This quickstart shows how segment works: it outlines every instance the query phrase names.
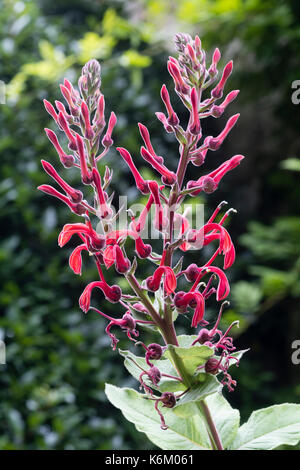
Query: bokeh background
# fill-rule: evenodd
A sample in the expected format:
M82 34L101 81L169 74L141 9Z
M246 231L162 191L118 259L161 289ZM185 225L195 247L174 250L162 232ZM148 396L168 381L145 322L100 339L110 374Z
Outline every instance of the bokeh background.
M93 314L82 315L77 300L86 283L94 279L95 267L87 262L82 278L76 277L66 265L71 246L60 250L57 245L57 237L63 223L78 219L55 200L39 193L35 188L49 179L41 170L40 159L45 157L54 164L58 159L42 128L53 126L42 105L42 99L60 99L58 83L65 76L75 83L85 62L96 57L102 64L102 90L106 95L107 111L114 110L119 118L114 141L137 154L140 144L136 122L141 121L150 127L155 146L173 167L177 153L177 145L165 135L153 114L162 108L159 92L162 83L171 84L166 68L167 56L174 53L172 35L179 31L199 34L209 55L217 45L223 53L222 64L228 59L234 58L235 69L230 81L230 89L240 88L241 94L222 119L207 121L206 133L216 135L231 114L241 112L240 120L221 150L215 153L211 167L239 152L247 157L241 166L225 178L219 190L205 200L207 211L225 198L239 213L231 218L230 231L237 248L237 263L230 269L231 305L224 317L223 327L235 319L240 319L240 329L235 332L236 344L240 349L251 348L234 374L238 381L238 389L228 397L232 405L240 407L243 421L253 409L286 401L300 402L299 365L292 365L292 341L300 338L300 248L299 177L300 163L299 106L292 103L292 81L300 79L300 13L298 0L256 0L128 0L60 0L51 3L45 0L0 0L0 78L6 85L6 103L0 106L0 186L1 226L0 263L1 293L0 339L6 342L7 365L0 365L0 449L152 449L152 445L108 403L103 391L105 382L121 385L136 386L123 367L121 358L112 351L103 332L105 323ZM108 156L115 173L113 188L135 202L138 196L127 169L112 150ZM99 308L109 309L98 295ZM146 175L150 172L141 165L140 170ZM178 328L189 328L188 320ZM143 265L144 272L152 266Z

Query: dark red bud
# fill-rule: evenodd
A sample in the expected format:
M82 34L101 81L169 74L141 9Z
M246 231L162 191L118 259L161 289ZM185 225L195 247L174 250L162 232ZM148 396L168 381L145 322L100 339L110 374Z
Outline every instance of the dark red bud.
M150 379L154 385L157 385L159 382L161 378L161 373L159 369L155 366L152 366L147 373Z
M148 346L147 351L148 359L157 360L158 360L161 358L163 351L163 349L159 344L153 343Z
M105 244L105 237L100 235L96 238L95 236L91 241L91 245L92 247L93 248L97 251L99 251L104 248Z
M206 362L205 367L205 372L210 374L215 375L219 372L219 367L218 369L219 364L219 360L215 358L211 358Z
M187 269L185 271L185 276L187 280L187 281L191 282L195 282L196 279L199 273L199 269L197 265L194 263L190 265L189 265Z
M105 296L110 302L115 303L119 302L120 298L121 300L122 293L121 288L117 285L112 285L109 290L106 294Z
M160 402L161 401L165 407L169 408L173 408L176 404L176 398L173 392L164 392L161 396Z
M73 166L74 166L75 160L75 158L71 155L61 155L60 158L60 160L62 164L65 168L69 168Z
M198 336L198 342L201 344L207 343L206 342L211 340L211 336L210 332L206 328L202 328Z
M83 205L79 203L80 204L74 204L72 207L73 212L78 215L82 215L86 213L86 209Z
M175 307L181 311L183 314L186 310L188 305L186 301L184 300L185 292L181 291L179 292L177 292L174 297L174 303Z
M131 314L127 313L125 313L122 318L122 327L132 331L133 330L134 330L136 326L136 322L134 318L133 318Z
M203 191L207 193L211 193L215 191L217 189L217 185L214 180L214 179L208 176L206 176L205 178L204 176L202 183L202 187Z

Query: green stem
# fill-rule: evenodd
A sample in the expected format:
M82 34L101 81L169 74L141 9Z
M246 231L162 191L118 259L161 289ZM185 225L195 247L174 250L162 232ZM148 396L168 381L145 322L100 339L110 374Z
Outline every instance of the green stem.
M219 450L224 450L222 443L215 425L209 409L204 399L199 402L199 407L202 411L203 415L204 415L208 430L208 432L213 448ZM185 368L183 363L177 355L173 348L169 349L175 367L178 373L183 380L183 382L189 389L192 385L192 381L191 377Z

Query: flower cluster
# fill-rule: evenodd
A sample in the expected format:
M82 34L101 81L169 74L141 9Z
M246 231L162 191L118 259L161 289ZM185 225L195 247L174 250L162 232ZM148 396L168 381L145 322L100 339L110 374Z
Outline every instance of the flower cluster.
M78 84L78 92L66 78L60 87L67 106L57 100L54 105L44 100L46 109L68 141L68 151L63 150L59 138L51 129L45 129L47 136L56 149L61 164L68 169L75 168L79 170L83 186L89 186L93 197L88 201L81 191L69 185L49 162L42 161L43 168L63 192L47 184L39 186L40 190L59 199L67 205L71 211L82 218L80 222L64 225L57 241L62 248L75 234L81 242L70 255L69 264L75 274L82 274L82 252L88 252L95 260L99 278L86 286L79 300L80 307L85 313L92 309L109 321L106 331L115 350L118 340L111 330L114 326L125 332L130 340L144 349L146 367L141 369L139 380L149 399L154 400L163 428L167 427L158 404L172 409L180 396L167 391L158 396L154 392L163 377L185 383L179 367L176 376L161 373L159 362L168 344L178 345L174 322L175 314L191 316L191 328L199 328L193 344L207 345L214 350L214 355L202 367L207 374L223 374L222 383L232 390L235 384L228 372L228 367L235 358L232 354L234 348L232 338L227 335L234 324L223 333L218 328L223 309L230 291L229 283L225 272L235 261L235 249L224 223L233 209L220 215L226 202L221 202L203 227L190 227L188 219L179 212L185 197L196 197L200 192L209 193L216 191L223 177L238 165L244 157L236 155L223 162L218 168L185 183L185 174L189 164L199 167L205 163L208 152L218 150L238 119L238 113L230 118L218 136L202 136L201 120L208 117L219 118L238 94L238 90L231 91L223 100L224 89L233 67L232 60L225 66L219 79L217 69L221 56L218 48L214 51L210 65L206 66L206 56L198 36L193 39L188 34L177 34L174 39L178 57L169 57L168 70L174 82L175 91L188 112L188 119L184 126L174 109L166 84L161 87L161 98L166 111L155 113L166 132L174 135L179 144L179 158L176 172L169 169L164 159L153 147L148 129L143 123L137 123L143 144L140 149L140 158L152 166L157 179L145 180L136 166L137 156L132 157L128 150L120 147L115 148L129 168L138 191L149 199L138 217L128 210L128 223L123 227L114 227L118 216L112 208L112 194L109 189L113 173L108 167L100 174L98 162L103 160L113 144L113 130L117 122L116 115L112 112L106 125L104 96L101 91L101 70L98 61L92 60L84 66ZM217 244L214 254L202 265L194 263L184 268L174 269L174 253L178 250L184 252L211 244ZM100 289L108 303L119 303L125 311L121 318L115 318L90 305L94 288ZM141 283L135 275L138 265L136 258L126 254L126 243L129 238L133 240L137 257L157 264L150 276ZM154 229L160 233L163 245L161 255L153 254L152 245L144 242L142 232L152 213ZM137 340L139 325L156 325L161 333L164 345L154 343L147 345ZM113 266L118 274L125 276L132 290L132 295L124 294L118 284L109 285L105 278L105 271ZM205 315L207 299L214 297L222 303L214 327L209 329ZM153 293L162 292L162 304L159 310L153 300ZM180 276L185 282L186 290L178 290L177 286ZM222 269L214 264L220 256L223 263ZM94 222L101 226L101 233L93 228ZM203 98L203 92L210 88L210 94Z

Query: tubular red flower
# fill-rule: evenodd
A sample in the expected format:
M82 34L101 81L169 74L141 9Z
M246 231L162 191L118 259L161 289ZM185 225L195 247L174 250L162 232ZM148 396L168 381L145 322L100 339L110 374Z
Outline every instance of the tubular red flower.
M152 249L151 245L149 244L144 244L143 240L138 236L135 241L135 248L136 252L141 259L147 258L151 253Z
M217 71L217 66L219 61L221 57L221 54L218 48L216 48L213 55L212 62L212 63L208 71L210 73L208 74L212 76L216 75Z
M76 147L78 150L78 152L80 160L81 173L82 181L83 183L88 185L89 184L93 181L93 177L91 172L88 169L87 165L86 156L83 139L82 138L79 134L76 134Z
M101 289L104 294L105 298L112 303L118 303L121 298L122 293L120 287L116 285L110 286L102 281L95 281L88 284L81 295L79 301L80 308L86 313L90 308L91 297L92 291L96 287Z
M175 87L175 88L179 93L186 94L188 93L190 88L184 82L181 75L180 71L178 67L174 62L169 60L168 63L168 70L174 81Z
M70 111L73 116L77 116L79 113L77 106L74 103L70 88L66 87L66 86L61 84L60 87L62 94L66 100L69 106Z
M95 168L93 168L92 171L93 180L97 191L99 206L98 208L99 212L101 218L106 218L111 214L111 210L108 206L106 202L106 199L103 190L101 182L101 177L98 170Z
M61 187L72 200L72 202L77 203L81 202L83 197L82 192L78 190L76 190L66 183L58 174L53 166L48 162L44 160L41 160L42 165L46 173L50 175Z
M46 128L44 129L48 138L51 142L55 148L59 156L60 160L64 167L68 168L73 166L75 162L75 158L71 155L67 155L63 150L59 143L56 134L51 130Z
M171 133L173 132L173 128L168 124L168 122L167 118L164 113L158 112L155 113L160 122L162 122L167 133Z
M157 156L155 152L151 143L149 132L147 128L147 127L140 123L138 123L139 130L146 147L148 151L152 156L159 164L163 164L164 162L163 158L161 156Z
M216 87L212 90L211 94L214 98L218 99L222 97L224 88L227 80L231 74L233 67L233 61L230 61L225 67L223 71L222 77L220 81Z
M233 90L228 94L223 102L219 106L215 105L212 106L211 111L211 115L216 118L220 117L224 112L227 106L236 98L239 93L239 90Z
M77 148L76 140L71 130L70 129L66 119L63 113L61 112L59 112L58 117L58 122L61 127L65 133L69 141L69 148L74 151L78 149Z
M126 259L125 257L122 250L118 244L114 245L114 246L115 266L118 273L122 274L126 273L129 270L130 266L130 262L127 257Z
M81 253L83 250L87 250L87 248L85 244L84 244L77 246L72 252L69 258L69 265L75 274L81 275L82 271L82 260Z
M135 226L135 230L139 233L140 232L144 229L148 214L154 201L153 195L151 193L149 197L149 198L139 217L139 218Z
M104 113L105 109L105 100L103 95L101 94L98 101L97 105L97 109L94 120L96 126L100 127L104 127L105 123Z
M59 235L58 240L59 247L63 247L71 238L75 234L76 234L82 237L83 235L89 238L93 246L97 247L97 251L101 249L105 246L105 236L98 235L96 231L92 229L92 227L86 224L80 223L75 223L73 224L66 224L63 228Z
M194 309L194 314L192 320L191 327L197 327L198 324L203 323L203 319L205 311L205 300L203 296L200 292L193 292L191 291L186 293L182 291L175 294L174 303L177 308L185 313L188 306Z
M219 268L214 266L208 266L204 268L206 272L202 272L203 275L210 272L214 273L218 276L219 280L217 291L217 297L216 295L217 301L218 301L222 300L228 296L230 292L230 288L228 280L226 276L223 271Z
M145 147L141 147L141 154L145 161L146 161L152 165L152 167L156 169L162 176L162 182L165 184L169 185L173 185L176 180L176 176L174 172L172 172L169 170L163 165L159 163L158 162L149 152Z
M80 203L75 203L71 202L69 198L58 191L51 186L49 185L41 185L36 189L40 190L45 193L55 197L59 199L63 202L68 205L68 206L72 212L78 215L82 215L86 212L86 208Z
M58 115L55 110L53 106L50 102L45 99L43 100L44 106L47 112L51 115L53 119L57 122L58 118Z
M171 104L169 94L167 89L165 85L163 85L161 89L161 97L166 107L168 114L168 118L167 122L170 126L175 127L179 124L179 120L177 115L174 111Z
M112 112L110 116L106 134L102 140L102 145L105 147L109 147L113 145L113 141L111 137L113 130L116 124L117 120L116 116L114 112Z
M167 222L163 214L163 208L161 204L159 193L159 189L158 185L156 181L149 181L149 188L152 194L155 204L155 212L154 227L159 231L163 231L166 227Z
M83 102L82 100L81 107L81 114L83 118L85 127L85 136L88 140L92 140L94 137L94 132L91 126L90 120L90 116L88 107L84 100Z
M142 194L146 194L149 193L149 189L148 184L142 177L138 171L134 164L131 156L129 152L124 148L119 147L115 149L118 151L129 167L132 173L135 180L136 185Z
M244 159L244 155L237 155L221 164L218 168L207 175L201 177L196 181L189 181L187 184L187 188L191 190L196 187L202 187L196 190L191 193L192 196L195 196L201 192L202 190L209 193L214 191L217 189L218 185L225 174L233 169Z
M193 87L191 93L191 98L192 112L191 117L192 115L192 121L190 127L189 125L189 130L192 134L197 135L199 134L201 127L200 129L200 124L198 108L198 97L197 92L195 87Z
M177 284L176 276L175 275L172 269L172 268L165 266L159 266L161 267L157 268L153 275L146 280L147 288L152 291L157 291L159 288L161 282L162 276L166 276L164 278L164 289L168 295L174 292L176 288Z
M238 119L240 115L241 114L237 114L228 119L224 129L223 130L218 136L214 138L210 138L208 141L208 147L209 149L214 151L218 149L219 149L226 137L234 126Z

